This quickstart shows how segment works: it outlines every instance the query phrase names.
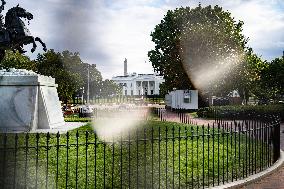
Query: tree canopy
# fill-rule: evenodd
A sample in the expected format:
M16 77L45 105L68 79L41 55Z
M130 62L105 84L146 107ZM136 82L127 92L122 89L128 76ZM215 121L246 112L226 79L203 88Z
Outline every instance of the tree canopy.
M97 69L95 64L91 64L85 63L81 60L79 53L73 53L67 50L62 52L56 52L52 49L42 54L38 54L37 59L33 61L30 60L30 58L17 52L7 51L4 60L0 64L0 68L11 68L24 69L31 70L39 74L53 77L58 85L57 91L60 99L65 103L73 98L78 95L84 95L84 99L88 98L87 97L88 79L88 71L89 75L90 99L97 96L104 96L109 95L120 94L120 90L119 86L115 84L108 80L103 81L102 75Z
M6 50L5 56L3 60L0 63L0 68L8 69L9 68L16 68L20 69L35 70L36 68L35 61L31 61L29 57L22 54L18 52L14 52L12 51Z
M267 66L261 71L260 86L262 89L266 89L265 92L265 94L262 94L263 98L278 99L280 99L282 94L283 97L284 95L284 56L283 56L279 58L276 58L269 63L267 63Z
M219 6L211 6L203 7L200 5L193 9L189 7L175 9L174 11L170 10L166 14L160 24L157 25L151 34L152 40L155 44L155 49L148 52L149 58L155 70L160 72L165 78L165 86L169 91L174 88L181 89L193 89L198 88L205 92L215 92L220 93L231 90L234 84L230 78L236 79L240 76L236 71L243 67L245 51L247 40L242 33L243 22L240 21L236 22L229 12L225 11Z
M104 97L108 97L119 94L122 94L122 87L114 83L114 81L106 79L102 83L101 91L101 95Z
M37 58L37 72L40 74L53 77L58 85L58 88L57 88L59 96L62 101L66 102L73 97L74 93L75 93L80 90L80 89L84 83L82 82L84 82L80 73L76 72L72 72L68 67L67 63L63 61L63 57L61 53L57 52L54 52L54 50L50 50L43 54L39 54ZM69 61L74 63L73 65L74 67L78 66L74 60L78 59L77 55L72 56L70 53L70 59Z

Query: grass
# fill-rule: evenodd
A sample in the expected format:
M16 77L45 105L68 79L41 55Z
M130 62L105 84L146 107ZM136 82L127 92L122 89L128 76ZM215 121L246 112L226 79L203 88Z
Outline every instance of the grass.
M198 118L197 112L193 112L191 113L188 114L193 118Z
M14 135L8 135L5 160L1 159L0 164L1 168L5 167L6 170L4 179L6 184L13 183L14 176L16 173L16 187L23 188L25 184L29 188L35 188L36 184L40 188L57 188L76 188L76 184L79 188L124 188L139 188L143 187L150 188L164 187L183 188L198 188L203 183L211 185L214 183L240 178L243 174L247 163L254 165L258 171L264 163L259 160L264 151L248 151L247 149L253 146L258 147L262 144L256 142L251 138L249 147L246 144L247 137L241 134L226 135L225 133L217 135L218 130L214 129L204 129L204 133L209 133L211 137L206 136L201 138L203 132L200 127L171 122L148 121L145 125L143 129L128 138L124 139L120 142L110 143L105 143L98 139L94 133L90 124L70 132L68 137L65 135L60 135L58 139L56 135L51 135L47 143L46 135L40 133L37 146L37 138L35 134L30 134L28 141L28 150L25 149L26 142L24 134L20 134L17 145L17 151L13 148L15 145ZM0 146L3 150L3 142ZM214 138L211 136L214 131ZM245 161L250 158L250 162ZM8 146L12 149L7 150ZM3 141L3 135L0 139Z
M67 122L91 122L92 120L92 118L88 117L79 117L79 114L71 114L73 115L68 115L64 117L64 121Z

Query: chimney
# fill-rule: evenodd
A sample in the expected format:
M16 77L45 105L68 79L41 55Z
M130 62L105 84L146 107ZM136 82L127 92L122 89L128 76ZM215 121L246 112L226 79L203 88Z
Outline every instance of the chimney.
M124 64L124 76L127 76L127 59L125 57Z

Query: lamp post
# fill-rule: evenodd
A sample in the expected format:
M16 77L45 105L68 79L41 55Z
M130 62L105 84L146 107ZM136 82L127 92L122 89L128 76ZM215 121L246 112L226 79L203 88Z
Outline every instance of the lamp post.
M82 100L81 104L84 104L84 97L85 91L83 86L82 88L80 88L82 92L81 96L81 100Z
M87 68L88 72L87 77L88 77L87 86L87 106L89 103L89 95L90 89L89 76L90 78L89 71L89 66L90 66L88 63L88 70Z

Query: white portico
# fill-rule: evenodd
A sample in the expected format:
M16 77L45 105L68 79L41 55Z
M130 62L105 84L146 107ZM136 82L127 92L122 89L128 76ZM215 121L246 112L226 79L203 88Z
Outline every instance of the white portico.
M140 74L134 73L129 75L123 76L117 76L112 78L113 81L117 84L123 86L123 95L159 95L160 84L164 82L164 81L163 77L156 74Z
M116 76L111 79L117 84L123 87L123 95L132 95L130 96L137 95L159 95L160 84L164 82L165 81L161 75L160 77L157 73L151 74L139 74L135 73L129 74L127 72L127 60L125 57L124 64L124 75L122 76Z

